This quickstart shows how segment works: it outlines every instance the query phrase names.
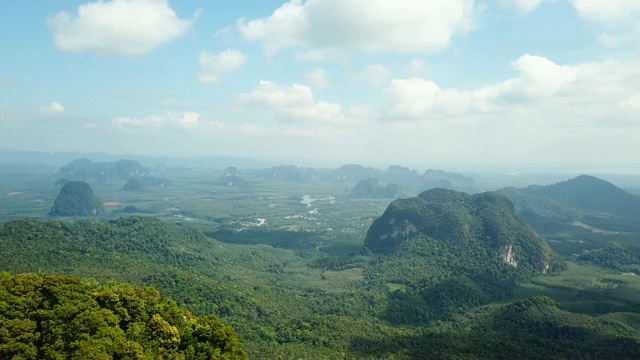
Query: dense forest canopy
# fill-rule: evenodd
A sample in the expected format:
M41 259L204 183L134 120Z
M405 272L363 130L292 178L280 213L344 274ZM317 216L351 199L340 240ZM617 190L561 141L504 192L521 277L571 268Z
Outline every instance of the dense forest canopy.
M491 192L472 195L452 190L434 189L421 193L418 197L396 200L391 203L383 215L374 221L368 231L364 246L374 251L384 252L395 248L404 240L417 236L426 236L440 241L447 246L481 246L496 255L502 254L506 262L516 267L527 271L548 272L553 264L559 263L549 248L530 227L515 217L513 204L503 195Z
M12 275L0 272L0 359L7 359L170 359L247 359L233 328L221 324L214 316L196 317L150 287L140 288L114 282L100 285L94 281L83 281L71 276L30 274Z

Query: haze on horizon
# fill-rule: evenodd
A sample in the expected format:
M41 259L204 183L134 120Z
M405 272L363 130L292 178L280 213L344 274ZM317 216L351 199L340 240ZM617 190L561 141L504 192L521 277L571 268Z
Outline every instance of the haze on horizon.
M99 152L156 156L229 156L262 159L293 159L312 163L419 164L545 164L558 168L568 164L637 170L640 141L640 2L624 0L513 0L479 1L468 0L398 1L371 0L209 1L121 0L92 2L84 1L55 2L5 2L0 7L0 52L0 147L17 150Z

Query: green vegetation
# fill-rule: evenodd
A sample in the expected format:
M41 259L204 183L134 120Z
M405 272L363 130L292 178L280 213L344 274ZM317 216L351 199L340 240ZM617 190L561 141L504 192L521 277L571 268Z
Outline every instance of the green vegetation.
M119 178L106 182L95 180L90 184L107 205L104 213L92 221L66 218L46 221L23 217L45 217L57 192L52 175L25 174L0 176L0 269L17 273L55 273L96 279L99 283L125 282L142 289L152 286L201 319L211 315L235 329L249 359L331 359L514 358L562 358L607 357L607 348L615 358L637 358L640 302L640 279L627 246L637 240L637 233L595 227L587 218L603 214L555 200L557 204L585 215L580 223L558 221L551 216L539 216L549 231L541 234L567 257L566 265L547 249L540 247L532 230L513 217L514 207L503 197L490 192L474 196L442 190L432 191L415 200L400 203L416 229L382 250L362 247L369 227L389 206L389 200L350 198L357 176L375 170L354 165L335 170L281 167L260 171L229 168L227 172L250 180L250 188L220 186L221 172L158 167L155 175L172 178L172 187L148 187L145 192L122 192L125 180ZM404 181L420 175L408 168L390 167L380 179ZM581 257L579 249L597 250L614 241L623 251L584 253L594 258ZM547 276L536 259L549 259L553 271ZM153 215L119 218L124 212ZM624 217L616 217L622 226L630 224ZM516 205L518 216L524 211Z
M640 357L640 344L637 330L628 324L611 316L594 317L572 313L563 309L557 302L546 296L536 296L507 304L480 308L457 315L453 321L437 323L436 327L423 329L419 332L413 334L399 333L396 337L378 341L360 340L356 345L362 354L379 354L391 358L393 352L388 349L405 349L400 358L425 359L563 359L571 358L584 359L632 359Z
M535 273L547 272L553 267L562 265L549 248L528 225L524 224L515 217L513 206L506 197L496 193L488 192L472 195L445 189L433 189L422 193L417 198L400 199L391 203L383 215L374 221L367 233L364 245L374 251L383 252L392 250L405 240L417 236L424 236L441 242L445 248L455 248L463 263L466 257L478 254L486 254L487 260L502 257L506 263L510 264L520 272Z
M95 281L82 281L70 276L25 274L12 276L0 271L0 359L113 359L246 359L246 355L232 328L222 324L213 316L198 318L179 308L172 300L163 297L152 287L138 288L124 284L112 282L100 286Z
M640 196L629 193L603 180L590 176L583 175L569 180L546 186L535 185L519 189L511 187L498 191L506 196L514 203L518 217L529 224L544 238L554 250L563 255L568 256L600 248L611 242L631 244L637 243L637 234L640 230Z
M63 186L55 200L54 205L51 210L51 215L56 216L88 216L100 214L104 210L101 201L95 195L90 185L83 181L70 181Z
M638 271L637 265L640 264L640 247L612 242L608 244L603 248L598 249L587 252L578 256L578 260L592 263L599 266L622 271Z

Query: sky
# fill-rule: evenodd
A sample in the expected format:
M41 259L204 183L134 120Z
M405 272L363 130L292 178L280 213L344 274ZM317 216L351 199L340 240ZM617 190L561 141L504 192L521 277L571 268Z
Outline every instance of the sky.
M177 157L232 156L305 165L337 165L349 163L451 168L492 166L552 168L574 166L640 168L640 1L634 0L305 0L278 1L268 0L149 0L49 1L2 1L0 12L0 148L52 152L78 151Z

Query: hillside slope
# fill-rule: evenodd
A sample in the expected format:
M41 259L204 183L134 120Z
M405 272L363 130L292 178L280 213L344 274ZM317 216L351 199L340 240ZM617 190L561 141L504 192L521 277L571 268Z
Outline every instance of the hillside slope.
M530 227L515 217L513 204L503 195L491 192L472 195L445 189L433 189L421 193L418 197L398 200L391 203L382 216L374 221L367 232L364 246L376 252L384 252L392 250L405 240L418 235L434 239L453 246L475 244L487 249L490 256L500 257L508 264L514 267L525 268L540 273L546 273L551 269L554 257L551 251Z
M606 240L624 241L625 234L640 233L640 196L627 192L604 180L592 176L582 175L575 178L545 186L535 185L524 188L505 188L498 191L507 197L514 203L518 217L529 224L546 237L556 237L560 233L573 233L572 226L579 226L591 231L611 235L618 234L616 238ZM569 252L579 252L585 249L573 248ZM575 241L585 240L583 236Z

